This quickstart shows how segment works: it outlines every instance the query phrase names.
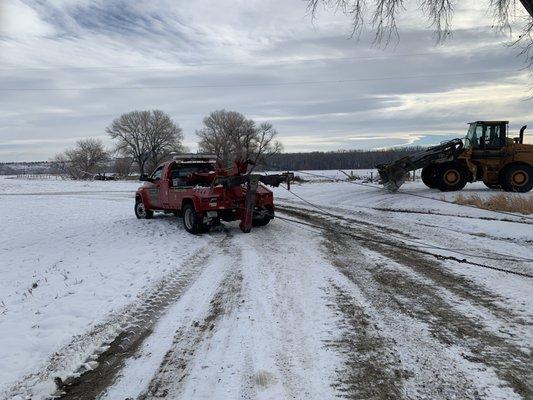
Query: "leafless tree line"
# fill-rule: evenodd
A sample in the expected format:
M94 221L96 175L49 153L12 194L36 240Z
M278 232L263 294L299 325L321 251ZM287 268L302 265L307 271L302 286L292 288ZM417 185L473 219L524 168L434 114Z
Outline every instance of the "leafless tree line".
M282 152L282 146L280 142L276 140L277 132L270 123L262 123L258 124L254 121L235 111L217 110L208 115L203 122L203 127L195 133L199 139L199 150L203 152L215 154L221 164L225 167L230 167L235 160L251 160L257 165L263 164L271 155Z
M152 171L162 162L170 158L171 154L183 152L185 148L182 143L183 137L182 129L167 114L160 110L152 111L133 111L122 115L114 120L106 129L109 137L115 141L115 148L107 150L101 140L90 138L79 140L74 148L65 150L53 159L52 166L55 173L65 175L73 179L91 179L112 169L117 176L129 176L134 167L139 174ZM202 128L196 132L199 139L199 151L215 154L222 166L229 167L236 160L252 160L257 166L263 163L272 155L282 151L282 144L276 140L277 132L270 123L258 123L235 111L218 110L211 113L204 119ZM110 167L112 158L114 165Z
M74 148L65 150L54 158L53 165L55 172L68 176L73 179L90 179L109 170L110 159L114 158L113 171L120 176L128 176L135 164L140 173L144 172L145 168L152 169L173 152L183 151L182 140L183 136L181 128L173 122L167 114L160 110L151 111L134 111L122 115L111 123L106 130L111 139L117 140L114 149L106 149L102 141L92 138L79 140Z
M419 147L403 147L380 150L360 150L321 152L291 153L284 153L276 154L269 158L266 165L264 166L264 170L278 170L282 171L309 170L346 169L372 169L378 164L391 162L401 157L413 154L423 148Z

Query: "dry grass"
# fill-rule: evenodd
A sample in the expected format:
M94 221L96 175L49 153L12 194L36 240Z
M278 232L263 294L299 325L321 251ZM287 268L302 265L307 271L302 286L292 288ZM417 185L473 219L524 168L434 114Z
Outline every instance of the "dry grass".
M497 211L502 211L515 212L523 214L533 214L533 197L529 196L521 196L502 193L483 199L478 194L466 195L460 194L455 198L455 203L460 204L472 205L480 208Z

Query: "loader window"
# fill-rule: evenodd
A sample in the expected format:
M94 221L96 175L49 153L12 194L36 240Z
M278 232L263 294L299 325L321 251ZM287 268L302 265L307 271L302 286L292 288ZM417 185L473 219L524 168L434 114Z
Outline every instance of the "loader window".
M485 147L501 147L500 134L500 125L488 125L483 127L483 132L482 141L485 145Z
M465 142L465 147L470 148L478 148L479 146L479 139L481 136L483 132L482 131L482 126L480 126L476 124L471 124L469 129L467 135Z

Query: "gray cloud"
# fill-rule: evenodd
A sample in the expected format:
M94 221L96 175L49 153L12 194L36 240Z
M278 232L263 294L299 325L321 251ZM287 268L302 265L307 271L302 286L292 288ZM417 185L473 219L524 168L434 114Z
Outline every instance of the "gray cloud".
M531 102L523 101L531 78L521 70L522 60L516 57L517 50L504 45L507 39L490 28L488 20L473 25L469 13L480 12L473 6L462 14L453 38L444 46L435 46L433 37L424 20L415 16L404 26L399 44L385 49L371 47L372 36L364 33L359 41L347 39L347 21L340 16L325 13L313 24L305 12L305 3L281 1L259 2L221 0L217 2L202 0L181 5L169 0L149 2L52 0L33 1L10 0L0 18L11 21L0 26L0 161L46 159L80 137L91 136L105 137L104 129L117 115L135 109L162 108L184 128L186 143L194 149L196 131L207 113L218 108L235 109L259 120L269 120L274 124L287 151L324 150L379 147L410 144L431 144L452 136L464 134L465 122L477 119L512 119L513 129L533 118ZM30 26L22 33L15 26Z

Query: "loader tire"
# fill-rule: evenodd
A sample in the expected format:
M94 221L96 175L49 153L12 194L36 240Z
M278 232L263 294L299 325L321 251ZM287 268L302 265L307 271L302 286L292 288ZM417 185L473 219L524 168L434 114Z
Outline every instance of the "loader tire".
M464 166L457 162L446 162L437 166L436 175L436 185L439 190L444 191L457 191L463 189L467 182L467 176L468 172Z
M436 175L437 165L433 164L432 164L423 168L421 173L421 177L424 184L429 188L433 189L437 188L436 179Z
M527 164L513 164L506 167L502 174L501 179L501 186L505 191L510 192L519 192L523 193L528 192L533 188L533 167Z
M134 208L135 214L138 219L149 219L153 218L154 213L153 210L146 209L146 208L142 200L143 199L137 199L135 203L135 207Z
M183 206L182 213L183 224L186 231L193 234L205 233L209 231L209 226L203 223L201 216L198 215L193 204L188 203Z
M483 182L487 188L494 189L501 189L501 185L499 184L492 183L488 183L485 181L483 181Z

